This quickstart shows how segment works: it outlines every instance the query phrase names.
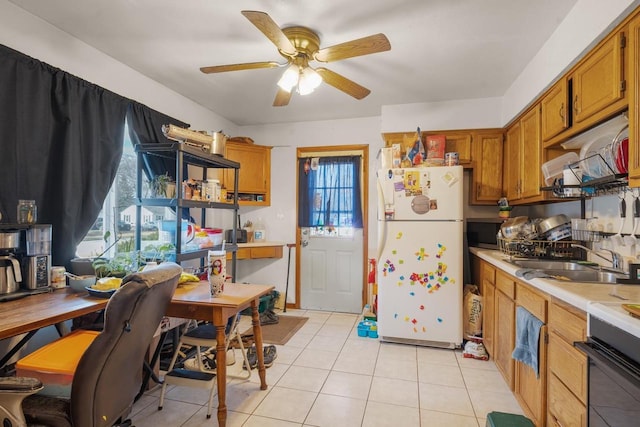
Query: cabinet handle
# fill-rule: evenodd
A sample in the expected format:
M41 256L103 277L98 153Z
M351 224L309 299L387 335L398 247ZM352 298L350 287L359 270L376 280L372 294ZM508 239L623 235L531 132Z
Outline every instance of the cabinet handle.
M577 115L579 113L578 106L578 96L576 93L574 100L574 113Z
M562 103L559 112L559 114L563 123L564 125L565 123L564 104L565 103Z
M476 195L476 199L479 199L480 197L481 189L481 185L479 182L477 185Z

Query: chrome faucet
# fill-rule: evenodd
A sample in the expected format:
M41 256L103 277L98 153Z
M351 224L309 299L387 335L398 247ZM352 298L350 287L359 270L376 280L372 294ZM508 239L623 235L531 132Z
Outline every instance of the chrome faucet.
M598 251L594 250L582 245L578 244L572 244L571 247L579 248L583 249L589 253L598 257L612 264L612 269L621 271L623 266L622 258L621 254L612 250L604 248L598 249L601 251L605 251L611 253L611 260L598 253Z

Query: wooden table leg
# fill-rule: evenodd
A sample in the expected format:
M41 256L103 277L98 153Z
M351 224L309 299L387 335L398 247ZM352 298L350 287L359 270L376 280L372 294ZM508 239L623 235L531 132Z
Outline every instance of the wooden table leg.
M259 312L258 308L259 302L259 298L251 302L252 312L252 322L253 330L258 362L258 371L261 383L260 388L262 390L267 390L266 376L266 372L264 364L264 357L262 337Z
M216 329L216 338L217 342L216 351L217 387L218 389L218 409L217 413L218 423L219 427L225 427L227 415L226 396L226 342L225 332L226 322L223 322L222 319L216 319L217 321L215 325Z

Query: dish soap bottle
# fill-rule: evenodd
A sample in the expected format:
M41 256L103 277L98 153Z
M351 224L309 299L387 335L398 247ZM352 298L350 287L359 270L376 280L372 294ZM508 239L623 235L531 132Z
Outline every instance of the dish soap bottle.
M254 236L254 242L262 242L266 241L266 232L264 223L262 219L258 218L254 224L253 226Z

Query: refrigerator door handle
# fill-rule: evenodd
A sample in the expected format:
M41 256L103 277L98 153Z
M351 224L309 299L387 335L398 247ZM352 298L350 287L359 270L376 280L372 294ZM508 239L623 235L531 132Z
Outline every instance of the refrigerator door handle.
M377 231L378 235L378 247L377 260L379 261L386 243L386 232L387 224L385 216L385 206L384 193L381 182L382 177L378 176L377 182L378 204L378 227Z

